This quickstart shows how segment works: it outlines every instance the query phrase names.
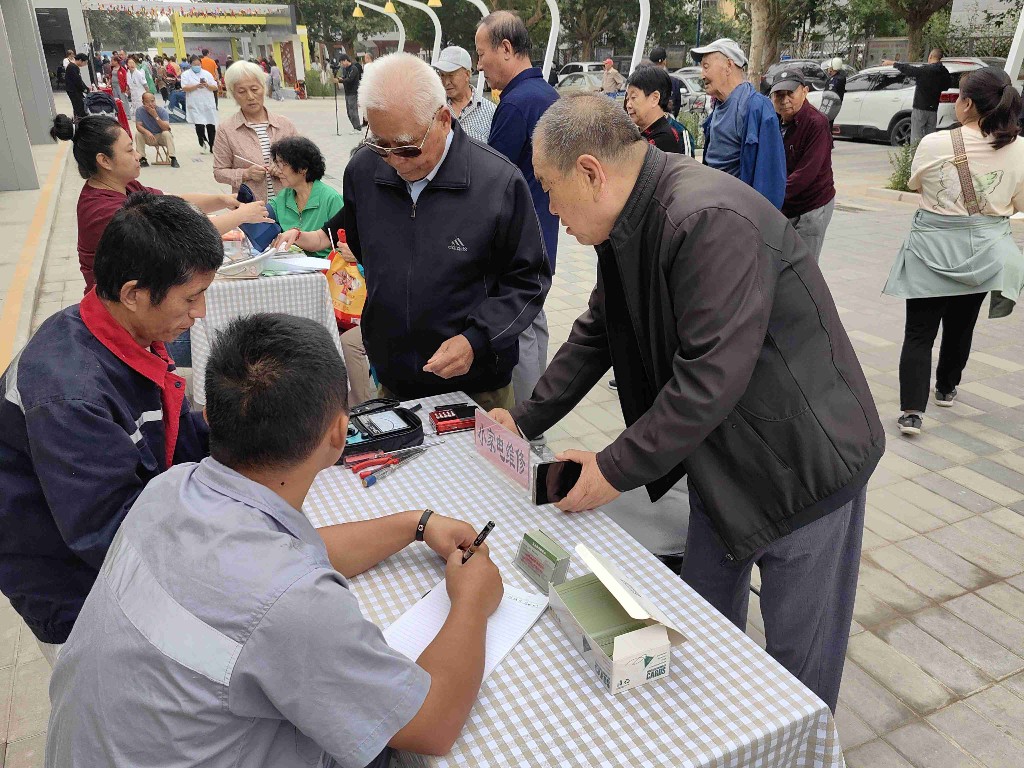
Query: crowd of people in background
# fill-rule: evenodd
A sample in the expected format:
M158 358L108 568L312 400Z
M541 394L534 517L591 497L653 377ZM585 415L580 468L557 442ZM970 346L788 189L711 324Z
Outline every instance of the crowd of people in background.
M346 165L341 192L322 182L328 168L321 148L266 104L281 97L282 77L275 61L232 61L223 71L206 49L183 62L116 52L101 66L103 79L134 118L135 138L114 116L87 114L86 56L69 51L63 65L75 115L56 118L52 136L70 142L83 185L78 202L78 251L86 298L46 321L0 380L0 478L17 492L0 499L0 524L16 532L18 556L0 559L0 584L55 667L49 747L55 766L159 754L155 764L212 762L227 738L242 743L253 765L298 749L323 750L354 765L386 765L390 747L443 754L462 728L481 682L481 637L501 582L485 555L467 568L449 560L447 588L466 625L441 635L415 664L394 653L361 618L344 580L411 543L414 529L409 513L316 533L298 510L317 472L336 461L345 442L350 391L405 400L462 391L504 425L536 443L612 370L627 429L602 452L570 451L562 457L582 465L580 481L558 507L571 513L594 509L643 486L654 501L688 476L689 526L680 575L728 619L744 630L752 567L759 565L767 651L835 710L853 611L868 483L886 440L871 393L819 265L836 198L830 120L809 102L803 72L782 67L761 92L747 80L747 56L735 41L723 38L690 51L714 104L703 124L703 160L694 162L694 139L679 121L680 93L658 48L625 79L607 59L599 91L562 99L532 63L529 29L517 14L497 10L482 19L473 38L478 68L501 97L496 106L472 88L472 54L452 45L430 65L410 54L340 58L339 77L352 130L364 137ZM956 130L935 133L935 106L950 77L934 50L926 67L896 66L917 81L913 126L918 148L910 184L923 198L884 291L906 301L907 323L900 372L902 434L918 434L929 398L931 347L943 325L934 396L937 406L953 406L984 295L995 291L991 314L1009 314L1024 282L1024 258L1009 235L1008 216L1024 209L1024 146L1017 138L1021 99L1006 74L986 67L961 78ZM271 213L284 230L274 245L359 263L370 290L360 324L341 335L346 367L323 329L287 316L254 316L234 324L215 346L207 374L208 419L191 411L175 366L189 360L189 326L206 311L204 295L224 257L220 236L242 223L269 222ZM545 303L555 271L559 228L596 251L598 278L587 307L549 363ZM177 93L200 146L213 154L213 178L232 192L167 195L138 181L150 146L176 160L171 124ZM96 696L97 671L143 663L161 685L187 692L172 719L190 738L170 738L163 729L120 727L159 715L140 686L111 686ZM209 540L238 554L231 595L192 590L187 575L210 569ZM438 514L425 535L433 550L448 556L476 532ZM161 609L198 631L193 648L160 639ZM295 656L298 644L315 658L346 652L364 661L324 671ZM829 63L829 88L844 98L842 61ZM223 91L239 108L221 123L218 98ZM273 604L268 621L244 618ZM346 712L345 729L323 713ZM256 201L238 201L244 183Z

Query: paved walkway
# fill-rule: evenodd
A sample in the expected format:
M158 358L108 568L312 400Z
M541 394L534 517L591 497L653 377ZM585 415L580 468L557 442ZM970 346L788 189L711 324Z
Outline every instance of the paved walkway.
M980 320L958 404L950 409L929 408L924 434L913 440L900 437L894 421L898 411L897 367L903 326L903 304L879 294L893 256L908 228L913 207L865 196L865 186L880 186L889 174L886 147L840 142L834 155L840 203L828 233L821 264L869 379L889 437L889 448L871 482L859 590L837 721L850 766L944 768L1021 766L1024 753L1024 341L1018 315L999 321ZM4 603L0 608L0 703L0 739L7 740L6 768L41 765L48 709L46 686L50 671L17 615ZM82 284L76 265L74 209L81 183L72 171L64 184L34 324L80 298ZM559 247L559 269L546 305L553 345L563 338L586 303L595 278L595 255L562 234ZM548 436L552 448L602 449L624 428L614 393L600 385ZM346 129L337 138L331 102L312 101L279 105L326 151L331 182L339 187L343 165L358 137ZM174 126L182 169L144 168L142 182L172 192L214 189L211 155L198 155L190 126ZM748 631L763 645L763 626L755 596Z

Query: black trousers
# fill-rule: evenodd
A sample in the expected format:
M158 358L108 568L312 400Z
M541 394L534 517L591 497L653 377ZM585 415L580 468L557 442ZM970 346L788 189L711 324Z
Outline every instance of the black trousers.
M904 340L899 368L901 409L925 412L929 396L931 353L940 323L942 327L942 337L935 384L936 390L949 394L959 383L970 354L974 329L986 293L916 299L908 299Z
M346 113L354 130L358 130L362 127L362 122L359 116L357 94L345 92Z
M212 151L216 134L216 127L212 124L207 125L201 124L195 124L195 128L200 147L207 143Z
M69 92L68 95L72 104L74 117L81 119L85 117L87 113L84 101L84 94L80 93L73 93Z

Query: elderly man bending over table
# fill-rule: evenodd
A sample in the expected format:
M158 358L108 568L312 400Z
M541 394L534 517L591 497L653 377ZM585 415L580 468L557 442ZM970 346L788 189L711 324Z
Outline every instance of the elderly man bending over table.
M518 339L542 307L552 280L528 186L520 171L502 155L470 139L451 116L440 80L425 62L408 54L392 54L379 59L365 73L358 97L368 113L368 135L346 168L343 182L344 206L322 231L303 233L293 228L280 235L280 243L296 243L309 253L329 246L343 228L351 251L364 267L369 293L362 319L364 344L385 393L407 399L462 390L483 407L513 404L511 376L518 359Z

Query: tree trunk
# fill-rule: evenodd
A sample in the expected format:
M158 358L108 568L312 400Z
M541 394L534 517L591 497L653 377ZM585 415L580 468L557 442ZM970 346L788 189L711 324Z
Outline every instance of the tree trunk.
M917 19L908 19L908 37L909 41L908 50L908 61L912 62L926 59L925 52L923 50L923 27L927 20L921 21Z
M755 86L759 86L764 67L766 49L770 45L767 38L771 0L750 0L749 4L751 17L751 42L748 60L748 78ZM777 41L774 46L777 48Z

